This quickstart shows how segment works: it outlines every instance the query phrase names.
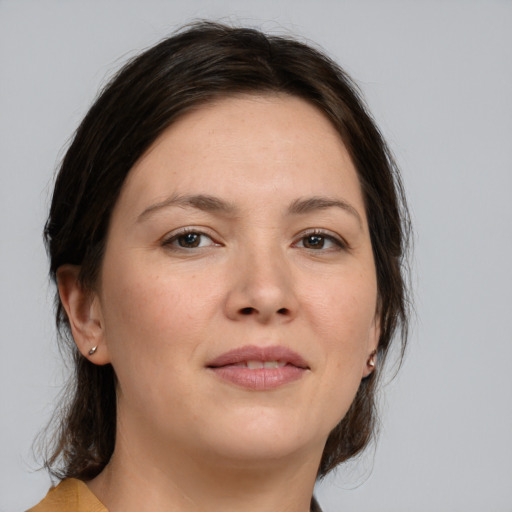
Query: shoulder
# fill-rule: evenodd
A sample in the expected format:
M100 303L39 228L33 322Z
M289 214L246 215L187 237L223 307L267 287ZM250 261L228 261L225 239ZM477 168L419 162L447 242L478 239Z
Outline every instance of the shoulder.
M31 508L26 512L108 512L107 510L90 490L84 482L76 479L66 479L61 482L55 487L51 488L44 499L39 504Z

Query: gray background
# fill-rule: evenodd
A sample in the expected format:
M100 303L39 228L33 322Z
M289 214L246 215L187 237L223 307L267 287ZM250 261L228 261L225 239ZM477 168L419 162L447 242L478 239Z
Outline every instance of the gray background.
M301 1L297 0L175 1L102 1L0 0L0 224L1 228L0 475L0 511L18 511L41 499L50 481L31 456L31 441L48 419L65 375L55 343L45 255L41 237L52 176L63 147L106 77L128 57L155 42L186 21L201 17L236 21L283 33L297 33L320 44L357 79L402 168L416 231L414 274L417 316L405 365L397 378L385 387L382 405L382 430L378 445L358 461L342 468L317 490L325 511L368 512L512 511L512 336L510 326L512 303L512 178L512 1Z

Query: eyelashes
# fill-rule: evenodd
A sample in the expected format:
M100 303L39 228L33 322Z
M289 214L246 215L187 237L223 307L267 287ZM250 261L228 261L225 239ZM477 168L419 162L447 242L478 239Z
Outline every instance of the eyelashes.
M167 249L175 252L192 253L211 248L224 246L225 245L215 240L213 236L207 233L203 229L196 227L187 227L173 232L162 241L161 245ZM348 243L340 236L330 231L322 229L315 228L306 230L300 233L295 237L291 247L299 249L303 249L311 253L335 253L341 251L345 251L349 249Z
M302 248L313 251L332 251L348 249L348 245L344 239L337 235L335 235L328 231L319 229L313 229L300 233L298 241L293 244L296 247Z
M216 243L210 236L198 229L194 228L184 228L164 239L162 243L163 246L178 250L182 249L185 250L197 249L214 246L220 246L221 244Z

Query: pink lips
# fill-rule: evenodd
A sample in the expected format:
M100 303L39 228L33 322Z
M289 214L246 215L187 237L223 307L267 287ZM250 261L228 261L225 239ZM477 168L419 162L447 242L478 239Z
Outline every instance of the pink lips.
M309 368L306 362L301 356L287 348L280 346L261 347L253 346L246 346L226 352L207 364L207 367L219 377L232 383L250 390L261 391L273 389L301 378Z

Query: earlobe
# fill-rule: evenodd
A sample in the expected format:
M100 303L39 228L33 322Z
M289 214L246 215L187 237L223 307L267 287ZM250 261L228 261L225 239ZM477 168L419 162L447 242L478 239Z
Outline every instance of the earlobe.
M377 355L380 338L381 329L380 328L380 316L376 314L370 329L368 341L367 351L367 358L363 370L363 378L369 376L376 368L378 363L378 359Z
M75 265L63 265L57 269L57 283L61 302L66 312L75 343L81 354L95 364L102 365L109 362L108 350L104 338L104 330L99 301L95 293L84 289L79 280L80 267Z

